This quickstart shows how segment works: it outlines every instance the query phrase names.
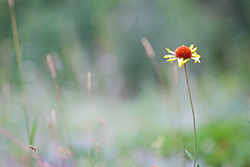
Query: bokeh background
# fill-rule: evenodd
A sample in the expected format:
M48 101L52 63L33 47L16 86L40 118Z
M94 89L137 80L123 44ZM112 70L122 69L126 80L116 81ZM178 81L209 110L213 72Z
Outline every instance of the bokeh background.
M0 166L39 166L39 161L32 160L27 153L8 137L9 133L26 148L30 143L26 131L22 100L24 90L26 99L26 106L29 119L29 129L36 129L32 135L33 144L39 151L40 156L49 164L56 166L73 166L71 156L67 152L70 147L57 98L55 85L46 61L46 56L51 53L56 69L61 95L77 166L108 166L133 167L158 165L162 166L191 166L192 162L183 153L183 148L193 152L192 118L183 68L176 69L176 62L167 64L163 57L168 52L163 48L167 47L174 51L178 46L195 44L201 57L201 64L195 64L190 61L187 65L191 89L196 113L198 137L198 163L205 167L250 167L250 161L250 67L250 0L244 0L133 0L21 0L15 0L14 5L19 38L22 52L23 90L21 84L13 37L9 4L7 0L0 0L0 124L1 128L0 143ZM142 37L148 38L155 52L154 58L148 56L141 42ZM87 80L87 72L91 72L91 96L88 95ZM57 139L52 135L49 121L53 118Z

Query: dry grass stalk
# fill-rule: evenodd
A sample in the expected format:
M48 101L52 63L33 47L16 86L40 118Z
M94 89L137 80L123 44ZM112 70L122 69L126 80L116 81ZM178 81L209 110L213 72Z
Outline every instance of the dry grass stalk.
M68 124L67 120L66 119L63 103L62 104L60 89L55 68L51 54L48 54L46 57L47 63L53 79L55 84L57 97L57 101L62 114L64 124L68 140L69 145L72 153L72 158L74 165L75 166L76 166L76 162L75 155L72 144L69 131Z
M59 147L57 151L56 156L62 160L63 161L64 161L69 157L72 155L71 151L70 151L64 146L60 146L62 147Z
M95 143L95 149L94 147L95 153L95 159L94 166L98 166L98 161L99 147L100 147L98 142Z
M52 78L54 79L56 88L57 100L59 101L61 100L61 96L60 89L57 79L57 76L54 64L52 59L51 54L48 54L46 58L49 69L51 73Z
M151 58L154 58L155 57L155 53L150 43L147 38L143 38L141 39L142 45L143 45L147 55Z
M46 58L49 69L51 73L53 79L56 79L57 77L57 76L54 64L52 58L50 54L48 54Z
M101 129L100 134L100 142L99 146L100 144L99 153L99 165L101 166L105 166L105 157L104 159L105 151L104 153L105 147L105 128L107 124L107 120L103 117L101 118L100 119L100 125Z
M39 154L32 154L27 147L28 146L23 145L16 137L4 129L5 128L0 127L0 134L8 139L20 148L26 152L30 155L36 160L38 161L42 159L40 157ZM29 147L31 147L29 148L36 152L38 152L36 148L35 147L30 145ZM42 161L44 166L45 167L44 162L45 161ZM47 165L50 166L52 165ZM46 164L48 164L47 162Z
M57 121L56 115L56 111L54 108L51 112L51 116L49 117L47 117L47 122L50 132L52 138L54 142L52 143L56 146L53 147L57 148L59 147L58 132L58 127L56 123L57 122L56 119ZM58 166L58 165L57 159L54 159L54 166ZM56 155L57 157L57 152Z
M91 72L88 72L87 75L87 85L89 98L91 95L91 90L92 86L91 81Z
M3 128L1 126L0 128L0 133L1 135L6 137L7 138L22 149L27 152L29 152L29 151L17 138Z
M87 122L87 135L89 140L92 140L91 137L91 133L90 135L91 130L90 125L90 116L91 104L90 106L91 98L92 83L91 80L91 72L88 72L87 75L87 81L88 97L88 109L86 114ZM91 143L90 141L87 143L89 143L87 151L88 153L88 167L92 166L91 165L91 149L90 147Z
M51 113L51 120L53 124L56 124L56 117L57 119L56 114L56 110L54 108Z
M47 122L50 132L50 133L53 139L56 139L57 138L55 132L54 127L52 121L53 120L49 117L47 118Z
M47 119L47 123L52 137L57 141L57 133L55 132L57 132L54 127L55 125L56 127L56 111L54 108L51 113L51 117L48 117Z
M164 90L165 83L163 74L165 74L161 72L162 70L158 63L157 64L155 57L156 59L156 56L151 44L150 43L147 38L142 38L141 41L142 45L143 45L146 52L146 53L151 60L153 67L154 70L156 75L159 80L161 84L162 90Z

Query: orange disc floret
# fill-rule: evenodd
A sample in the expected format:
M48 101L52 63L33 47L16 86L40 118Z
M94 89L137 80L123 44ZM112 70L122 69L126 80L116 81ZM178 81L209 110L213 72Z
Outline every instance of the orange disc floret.
M183 46L178 47L175 51L175 57L178 58L188 59L192 57L192 52L189 47L183 45Z

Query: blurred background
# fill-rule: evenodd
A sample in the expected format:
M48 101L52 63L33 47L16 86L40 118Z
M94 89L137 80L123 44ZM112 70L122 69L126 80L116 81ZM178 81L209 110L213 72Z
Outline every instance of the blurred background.
M250 167L250 161L250 67L250 0L174 0L73 0L69 1L63 0L15 0L12 8L15 13L22 58L22 80L20 76L12 31L10 6L7 0L0 0L0 135L0 166L42 166L38 161L32 160L20 145L26 148L30 144L34 145L47 166L73 166L72 154L78 166L108 166L133 167L157 165L162 166L192 166L192 162L183 153L185 148L193 153L193 137L192 118L183 68L176 68L177 62L167 63L162 57L167 54L166 47L174 51L178 46L195 44L201 57L201 64L195 64L190 60L187 65L197 122L198 148L198 163L205 167ZM56 84L60 85L61 102L58 98L55 84L45 59L49 53L52 57L57 75ZM142 43L142 38L147 38L156 54L148 56ZM62 115L62 109L67 121L71 144L68 140L67 131ZM91 75L91 96L88 87L87 72ZM28 118L25 122L24 109ZM28 121L28 134L25 130ZM72 146L74 153L70 152ZM22 99L27 99L23 104Z

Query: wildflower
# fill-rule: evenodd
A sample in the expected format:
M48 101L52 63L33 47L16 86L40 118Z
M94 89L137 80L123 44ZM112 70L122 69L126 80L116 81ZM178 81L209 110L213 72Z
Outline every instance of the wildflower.
M181 67L186 63L187 63L190 58L194 60L196 64L198 61L200 64L200 60L199 60L201 56L196 53L197 49L197 47L195 47L195 49L193 44L189 47L183 45L179 47L174 51L176 52L174 52L167 48L164 48L172 55L166 55L163 57L168 59L167 61L172 63L173 61L177 59L178 63L178 66Z

